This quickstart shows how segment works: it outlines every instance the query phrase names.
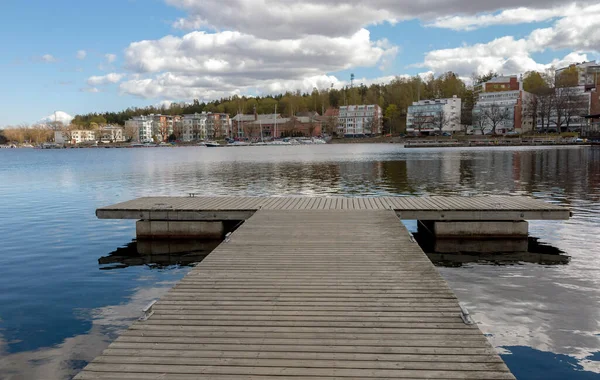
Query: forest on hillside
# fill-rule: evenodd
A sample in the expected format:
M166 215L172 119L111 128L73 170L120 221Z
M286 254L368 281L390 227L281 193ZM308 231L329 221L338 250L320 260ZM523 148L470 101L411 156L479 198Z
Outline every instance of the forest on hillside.
M275 109L285 117L306 111L315 111L321 114L331 107L335 108L345 105L378 104L384 111L387 129L399 130L405 118L408 106L419 99L446 98L455 95L463 99L464 107L471 110L473 106L473 92L456 74L449 72L436 77L430 75L424 78L418 76L410 77L398 77L386 84L359 85L337 89L333 88L322 90L314 89L311 93L289 92L283 94L256 97L236 96L221 99L206 103L196 99L189 103L173 103L169 106L155 107L131 108L118 112L110 112L76 115L72 123L84 127L104 123L124 125L125 121L134 116L153 114L175 115L199 113L203 112L226 113L232 117L239 113L253 113L255 109L258 114L274 113ZM490 73L477 79L484 80L497 74Z

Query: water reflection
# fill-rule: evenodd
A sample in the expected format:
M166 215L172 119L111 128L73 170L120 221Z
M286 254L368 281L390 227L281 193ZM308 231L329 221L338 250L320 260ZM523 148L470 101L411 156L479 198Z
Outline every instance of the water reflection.
M556 147L405 149L395 144L353 145L223 149L183 148L174 149L0 150L0 232L2 243L0 266L0 378L25 379L50 378L65 379L101 351L118 332L139 316L140 309L167 289L190 269L187 265L203 256L152 247L146 251L141 243L107 254L136 235L132 221L97 220L94 215L95 208L142 196L161 195L184 195L190 192L214 195L447 195L523 194L572 207L575 216L569 221L532 221L529 232L564 252L557 255L546 252L511 258L519 265L503 265L508 257L484 259L502 265L480 265L482 258L443 256L442 261L461 261L460 267L438 267L441 273L496 347L505 347L512 352L509 367L517 369L534 356L513 347L522 346L545 357L562 355L572 359L552 363L535 360L538 378L550 378L558 372L570 379L587 379L590 370L600 374L600 264L597 238L600 234L600 148ZM522 379L536 378L528 372L517 372Z
M184 240L134 240L123 247L118 248L107 256L99 258L98 261L101 270L110 270L126 268L130 266L146 266L152 269L154 268L163 269L172 266L190 266L200 262L222 242L219 240L200 240L186 239Z

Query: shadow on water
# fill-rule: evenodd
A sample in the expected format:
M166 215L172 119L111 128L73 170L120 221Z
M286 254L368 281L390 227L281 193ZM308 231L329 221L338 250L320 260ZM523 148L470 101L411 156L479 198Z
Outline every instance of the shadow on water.
M215 249L222 243L226 235L233 232L243 224L243 221L223 221L224 230L223 236L219 239L135 239L126 245L118 248L107 256L104 256L98 259L100 270L109 270L120 269L135 266L145 266L151 269L162 269L174 266L184 267L188 266L192 266L202 261Z
M526 243L527 247L527 251L517 252L502 252L491 250L486 253L479 253L464 251L449 253L435 252L436 245L434 240L421 233L414 233L413 236L432 262L437 266L450 267L460 267L471 263L495 265L511 265L523 263L530 263L542 265L565 265L569 264L571 257L561 250L545 243L539 241L539 239L534 237L528 237ZM513 244L514 239L508 240L479 241L478 245L487 244L493 248L500 246Z
M110 270L126 268L132 266L146 266L152 269L162 269L173 266L191 266L200 262L221 243L221 240L170 240L134 240L123 247L118 248L107 256L99 258L98 261L101 270Z

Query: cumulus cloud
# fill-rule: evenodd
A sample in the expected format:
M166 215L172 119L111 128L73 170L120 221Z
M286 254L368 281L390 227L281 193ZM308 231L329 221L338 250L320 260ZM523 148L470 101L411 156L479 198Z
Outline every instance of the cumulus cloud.
M311 91L313 87L322 88L338 85L339 81L335 77L325 74L359 66L383 66L392 61L399 49L387 40L371 41L369 30L362 29L347 37L306 36L294 39L270 40L234 31L210 33L197 31L180 37L168 36L158 40L151 40L132 43L125 51L125 67L138 75L121 84L120 88L123 93L149 98L160 97L171 99L199 98L206 99L245 93L275 93L298 89Z
M509 36L498 38L486 43L481 43L448 49L435 50L427 53L424 60L418 67L426 67L437 72L453 71L462 74L476 73L483 74L491 70L509 74L520 73L531 70L543 70L551 66L560 67L576 62L580 62L588 59L587 53L600 54L600 3L583 8L580 12L567 15L556 21L551 27L536 29L524 38L519 39ZM546 63L540 63L533 59L532 54L544 51L548 49L557 50L567 49L572 51L561 59L556 59Z
M73 119L73 116L63 111L56 111L56 112L43 118L39 120L39 123L44 124L54 122L54 121L61 122L66 125L70 123Z
M115 54L112 54L108 53L110 54L105 54L105 58L108 63L112 63L116 61L117 57Z
M118 83L124 76L123 74L115 73L111 73L103 76L93 76L89 77L87 81L88 85L93 86L103 85L110 84Z
M362 29L349 37L332 38L312 36L294 39L272 41L259 38L251 35L228 31L215 33L193 32L181 37L168 36L159 40L143 41L131 44L125 51L126 67L136 72L145 73L168 71L192 73L196 75L235 76L246 76L258 79L290 79L346 69L358 66L373 66L385 58L389 59L397 54L397 47L385 42L380 43L371 41L369 30Z
M565 3L558 0L492 0L488 1L450 0L443 1L435 0L416 1L412 0L339 0L333 1L311 0L227 0L166 0L166 2L187 12L189 16L175 21L174 26L186 29L207 28L217 30L234 30L266 38L276 39L307 35L344 36L351 35L365 26L386 22L393 23L403 20L418 18L424 20L429 20L457 13L472 15L483 12L493 12L500 9L524 7L535 9L542 9Z
M88 53L84 50L79 50L76 54L76 58L80 60L82 60L86 58L87 54Z

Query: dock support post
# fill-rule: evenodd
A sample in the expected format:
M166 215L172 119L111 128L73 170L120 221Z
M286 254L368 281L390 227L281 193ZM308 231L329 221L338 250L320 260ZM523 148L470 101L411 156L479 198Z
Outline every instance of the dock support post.
M420 221L428 230L434 234L436 238L469 238L473 237L478 238L505 238L528 237L528 221Z
M143 238L150 239L179 238L208 239L222 239L225 230L223 221L172 221L150 220L141 220L136 223L136 232L138 240Z
M429 236L434 240L433 248L436 253L446 253L469 252L475 253L524 252L528 251L528 221L418 221L419 233Z

